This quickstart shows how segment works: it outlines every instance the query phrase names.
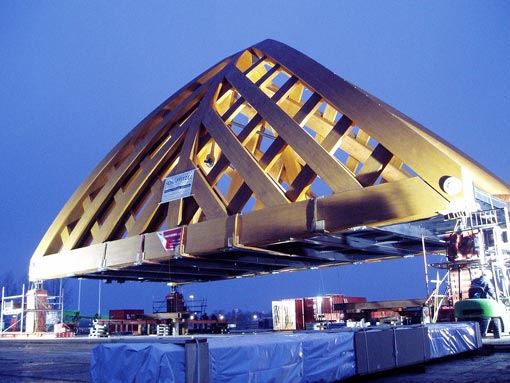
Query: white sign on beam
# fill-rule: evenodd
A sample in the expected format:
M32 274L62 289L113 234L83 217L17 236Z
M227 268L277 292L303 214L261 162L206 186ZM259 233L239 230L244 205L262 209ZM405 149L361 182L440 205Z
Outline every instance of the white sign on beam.
M191 196L191 192L195 170L191 170L179 174L167 177L164 182L163 192L162 194L161 203L164 203L172 201Z

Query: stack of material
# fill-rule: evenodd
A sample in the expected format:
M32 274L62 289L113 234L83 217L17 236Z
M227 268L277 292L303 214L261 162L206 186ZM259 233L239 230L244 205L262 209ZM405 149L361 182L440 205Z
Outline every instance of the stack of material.
M170 328L168 324L158 324L157 327L157 336L169 336L170 334Z
M362 329L346 328L334 331L307 332L215 337L201 340L193 339L183 344L103 344L94 349L91 360L91 377L94 382L106 381L111 382L136 381L147 376L155 377L155 381L180 382L186 378L186 382L245 382L249 381L308 382L336 382L358 375L362 375L425 362L432 359L480 349L482 345L477 324L466 322L429 325L403 326L384 326Z
M92 337L108 337L108 329L107 325L100 324L96 322L94 322L94 323L90 330L89 336Z

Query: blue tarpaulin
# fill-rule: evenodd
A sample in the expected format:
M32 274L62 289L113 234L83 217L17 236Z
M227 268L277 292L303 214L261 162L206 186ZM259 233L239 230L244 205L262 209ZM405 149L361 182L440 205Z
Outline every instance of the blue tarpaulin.
M355 364L353 334L351 331L327 332L299 334L276 334L236 337L209 338L210 368L210 382L218 382L310 382L335 382L355 375Z
M93 349L91 359L90 373L92 382L125 383L131 382L135 383L150 382L179 383L185 382L185 352L182 346L171 344L145 343L124 343L120 344L103 344Z
M280 333L234 336L211 337L207 338L209 369L209 381L214 383L319 382L334 382L343 380L358 374L375 372L379 370L406 365L478 349L481 345L481 339L475 323L445 323L422 326L396 327L365 329L343 329L339 331L325 331L284 334ZM186 382L185 347L173 344L154 343L120 343L102 344L92 351L90 374L93 382ZM355 350L355 333L359 333L357 347L362 349ZM418 351L416 340L421 340L421 347ZM374 368L385 362L389 362L380 368Z
M355 363L353 335L351 331L297 334L278 334L212 337L208 339L209 353L209 368L210 382L264 382L333 382L345 379L355 375ZM186 372L184 347L171 344L119 343L100 345L93 350L91 361L91 378L93 382L184 382Z
M473 322L456 322L458 323L431 324L427 325L428 335L430 342L430 358L433 359L457 354L470 351L476 350L482 347L482 343L479 332L476 328L477 324Z

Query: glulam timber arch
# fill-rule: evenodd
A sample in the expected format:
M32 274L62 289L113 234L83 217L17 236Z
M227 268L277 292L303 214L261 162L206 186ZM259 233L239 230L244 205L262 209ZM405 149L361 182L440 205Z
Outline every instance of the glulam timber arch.
M51 225L33 254L30 267L31 281L69 276L125 280L147 280L186 283L350 263L418 253L422 247L414 239L386 228L392 225L429 219L449 209L453 201L462 200L470 185L490 195L509 194L508 186L467 156L416 122L368 93L346 81L303 54L277 41L266 40L225 59L199 76L161 104L120 141L90 174L72 196ZM191 195L161 204L165 179L194 169ZM156 232L178 227L179 243L175 251L164 251ZM441 240L430 235L429 246L438 250Z

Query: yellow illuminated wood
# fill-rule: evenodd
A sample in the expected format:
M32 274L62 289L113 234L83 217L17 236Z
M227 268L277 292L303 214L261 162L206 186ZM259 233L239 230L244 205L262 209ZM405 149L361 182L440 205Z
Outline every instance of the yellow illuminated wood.
M349 173L304 131L286 114L282 110L278 108L260 93L257 88L237 71L232 71L227 73L227 77L237 89L241 89L246 98L259 112L278 132L301 156L314 170L327 183L337 192L359 188L360 186L353 176Z
M392 158L392 154L382 145L378 145L373 152L371 157L366 161L360 171L357 175L357 178L361 185L366 186L372 186L381 175L384 169L388 164Z
M96 167L71 197L44 235L31 260L30 279L35 280L94 273L105 268L117 271L140 262L140 247L145 243L144 262L167 262L177 255L163 250L155 232L164 228L183 227L183 257L214 257L234 245L256 247L313 235L316 220L321 220L328 232L339 232L355 226L378 226L429 218L448 208L448 203L464 194L449 195L442 189L441 180L453 176L462 180L465 173L470 173L475 187L490 194L509 195L510 190L506 184L446 141L384 102L344 80L301 53L277 41L267 40L223 60L190 82L160 105L123 138ZM191 197L160 204L165 177L196 168ZM334 193L315 200L308 199L324 193L320 181Z
M326 69L318 66L309 58L290 48L285 53L270 41L265 41L258 46L273 59L279 62L295 75L306 78L309 85L314 89L320 89L323 97L331 104L341 106L339 109L350 118L364 131L386 147L393 153L398 153L400 158L431 184L439 186L441 177L447 174L462 179L460 167L449 159L445 154L426 141L387 111L372 101L368 97L353 86Z
M229 159L239 158L243 159L237 163L237 170L246 181L250 187L262 200L266 206L274 206L288 202L281 191L266 175L252 157L229 132L225 132L225 127L214 112L210 111L205 118L204 123L218 143L224 148L224 153Z

